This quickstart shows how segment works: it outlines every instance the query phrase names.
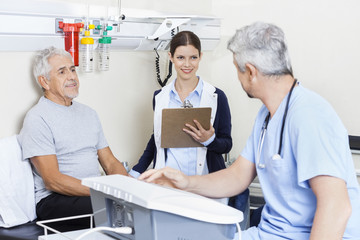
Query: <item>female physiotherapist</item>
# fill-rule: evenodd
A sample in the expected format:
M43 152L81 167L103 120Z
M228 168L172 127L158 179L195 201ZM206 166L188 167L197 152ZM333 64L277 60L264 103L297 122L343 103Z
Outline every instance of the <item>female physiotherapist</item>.
M188 31L183 31L176 34L170 42L170 50L169 55L172 62L177 73L177 78L168 85L159 90L155 91L153 100L154 112L154 132L151 137L144 152L139 161L132 169L129 173L132 177L137 177L146 170L154 159L154 168L158 169L167 166L177 169L188 175L202 175L225 168L224 160L222 154L227 153L232 149L231 127L231 117L229 108L227 98L224 92L204 81L196 75L202 55L200 39L192 32ZM189 126L189 130L184 130L189 134L197 141L201 143L205 147L187 148L171 148L165 149L160 147L161 133L161 114L163 108L179 108L183 106L185 102L191 103L193 107L211 107L211 126L209 130L206 130L194 119L197 128Z

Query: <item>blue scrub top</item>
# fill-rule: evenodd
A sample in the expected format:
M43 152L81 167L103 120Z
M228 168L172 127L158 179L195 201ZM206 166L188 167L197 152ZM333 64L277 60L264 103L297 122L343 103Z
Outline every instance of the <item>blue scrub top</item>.
M346 182L352 206L352 215L348 222L344 238L360 239L360 229L356 224L360 222L360 191L348 142L348 134L341 121L331 106L321 96L300 86L294 88L290 101L284 130L281 159L273 159L274 155L278 152L283 115L285 109L287 97L284 98L276 112L269 122L262 149L260 162L265 164L265 168L259 168L255 160L261 131L265 119L268 113L266 107L262 106L257 116L252 134L249 138L245 148L240 155L256 164L257 173L263 192L266 204L262 213L262 219L259 225L259 236L263 239L274 239L274 235L278 235L278 239L308 239L310 234L316 207L316 198L309 184L309 179L319 175L327 175L341 178Z

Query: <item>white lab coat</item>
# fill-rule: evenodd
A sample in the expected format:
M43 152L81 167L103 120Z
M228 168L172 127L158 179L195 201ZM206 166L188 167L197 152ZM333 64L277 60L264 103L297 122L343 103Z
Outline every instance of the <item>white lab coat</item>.
M154 137L157 150L155 169L160 169L165 167L165 153L164 149L160 147L161 145L161 131L162 109L168 107L170 99L170 92L172 84L170 84L162 88L162 90L155 97L154 123ZM213 125L217 109L217 95L215 92L216 88L207 82L203 81L203 89L200 102L200 107L211 107L211 124ZM208 173L206 159L207 147L197 147L197 175L203 175Z

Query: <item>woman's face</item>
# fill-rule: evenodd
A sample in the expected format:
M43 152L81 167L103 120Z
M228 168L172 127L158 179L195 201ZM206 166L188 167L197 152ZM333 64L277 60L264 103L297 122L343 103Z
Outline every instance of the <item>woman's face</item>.
M199 54L199 50L194 47L195 46L189 45L185 45L187 46L181 46L177 47L175 51L173 56L169 53L170 58L173 63L175 69L177 73L177 79L182 80L192 80L197 79L196 73L198 69L202 54Z

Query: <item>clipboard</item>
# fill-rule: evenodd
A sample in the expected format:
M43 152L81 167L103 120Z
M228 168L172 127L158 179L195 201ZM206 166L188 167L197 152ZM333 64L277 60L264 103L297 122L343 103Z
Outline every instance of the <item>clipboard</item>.
M190 135L183 131L183 128L186 128L185 124L187 123L193 126L196 126L193 120L196 119L206 130L210 129L211 107L203 107L199 108L167 108L162 110L162 116L161 139L161 148L174 148L197 147L203 147L203 145L193 139Z

